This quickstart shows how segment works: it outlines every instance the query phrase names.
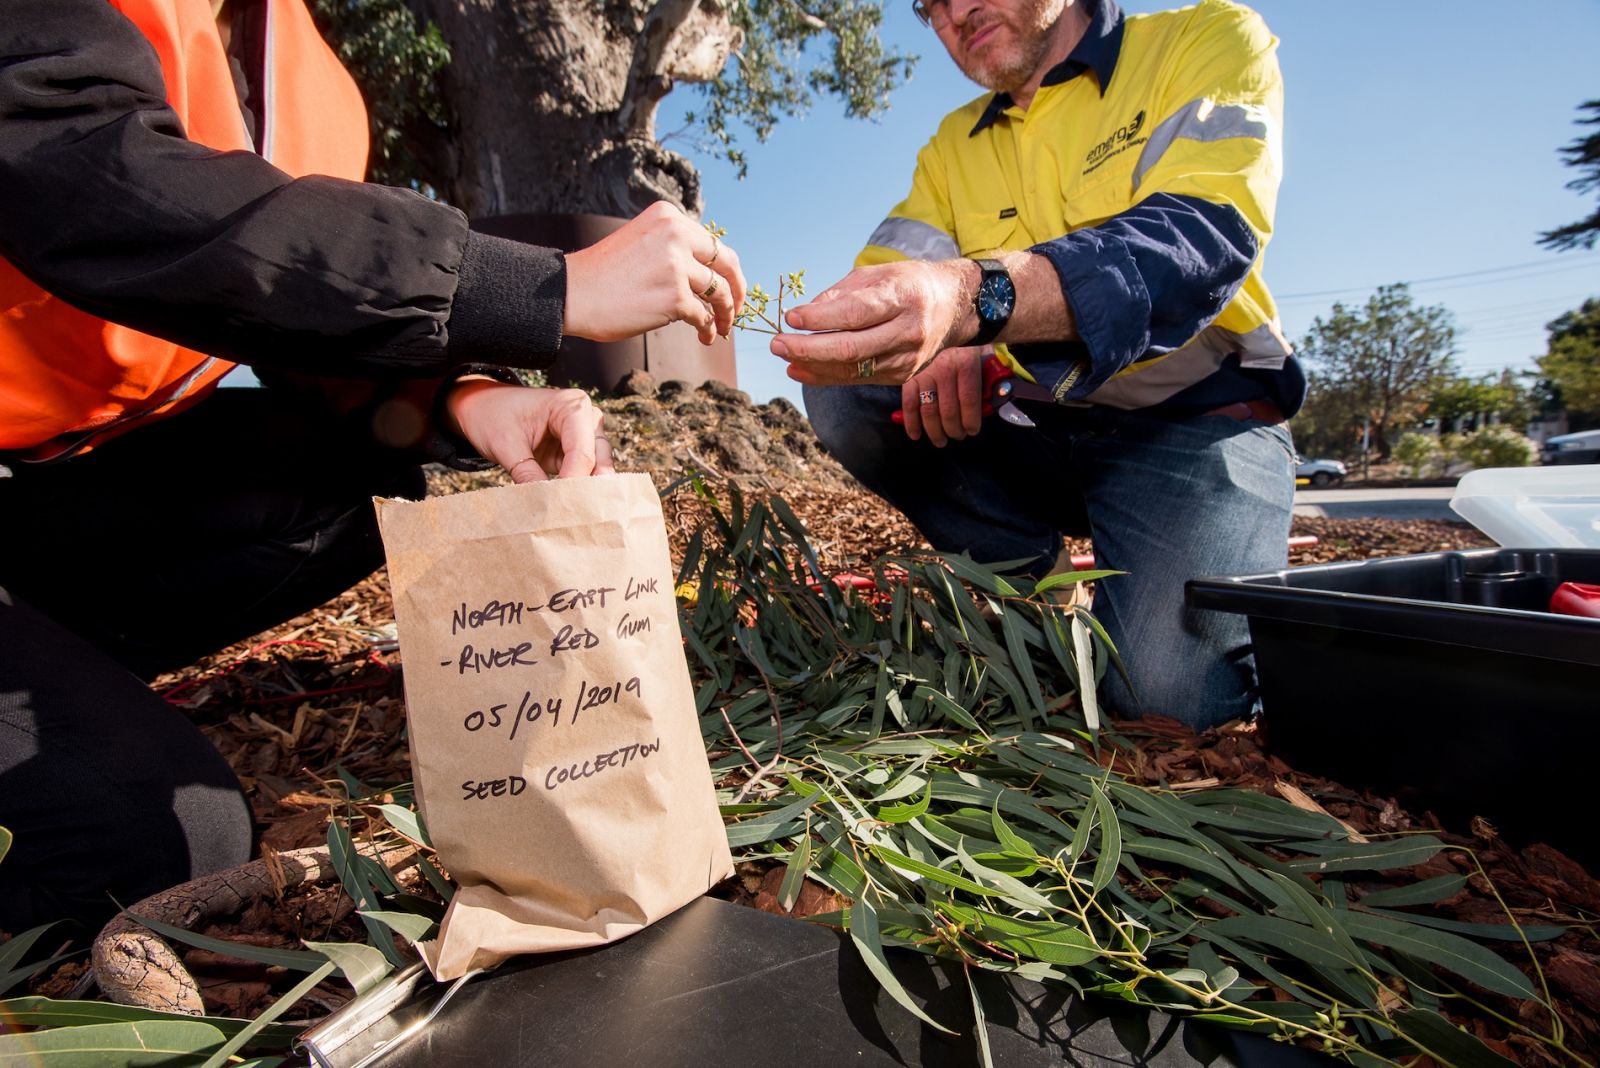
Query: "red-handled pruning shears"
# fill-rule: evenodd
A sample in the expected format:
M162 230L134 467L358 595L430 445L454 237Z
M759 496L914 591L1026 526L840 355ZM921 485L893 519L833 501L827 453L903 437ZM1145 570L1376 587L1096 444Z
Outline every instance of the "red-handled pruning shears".
M994 355L990 355L982 362L982 401L981 414L984 418L997 413L1006 421L1014 425L1031 428L1037 425L1014 404L1015 400L1035 400L1053 403L1054 397L1042 386L1016 377L1014 370ZM896 409L890 417L897 424L904 424L904 411Z

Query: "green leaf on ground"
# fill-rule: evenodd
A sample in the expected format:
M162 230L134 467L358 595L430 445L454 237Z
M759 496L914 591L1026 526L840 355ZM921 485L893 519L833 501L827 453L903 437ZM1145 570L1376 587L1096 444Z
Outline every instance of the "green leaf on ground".
M186 1068L203 1064L209 1055L226 1041L224 1034L215 1026L207 1022L162 1020L96 1024L58 1028L21 1034L0 1035L0 1068L105 1068L110 1064L125 1068Z

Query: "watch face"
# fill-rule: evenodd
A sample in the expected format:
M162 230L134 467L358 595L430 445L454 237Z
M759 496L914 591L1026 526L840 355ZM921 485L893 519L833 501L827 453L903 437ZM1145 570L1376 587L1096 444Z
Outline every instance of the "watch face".
M1003 322L1008 319L1014 308L1016 293L1011 279L1006 274L992 274L985 278L980 285L975 301L976 309L981 319L987 322Z

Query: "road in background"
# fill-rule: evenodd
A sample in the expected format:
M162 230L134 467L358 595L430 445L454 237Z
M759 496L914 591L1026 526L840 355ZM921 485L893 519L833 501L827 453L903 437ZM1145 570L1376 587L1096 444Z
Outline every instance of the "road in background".
M1461 517L1449 509L1449 502L1455 491L1454 486L1438 487L1364 488L1346 488L1322 490L1300 489L1295 494L1294 515L1343 519L1356 518L1373 518L1399 520L1438 520L1461 521Z

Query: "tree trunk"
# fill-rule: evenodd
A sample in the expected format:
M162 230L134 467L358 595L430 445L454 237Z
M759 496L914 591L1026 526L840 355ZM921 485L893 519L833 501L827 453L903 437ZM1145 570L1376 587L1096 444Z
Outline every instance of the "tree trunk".
M667 199L698 216L702 207L698 173L686 159L658 145L653 124L658 104L676 82L713 80L741 40L721 0L410 0L419 16L438 24L453 54L441 84L455 127L444 198L474 217L523 213L584 213L630 217L658 199Z

